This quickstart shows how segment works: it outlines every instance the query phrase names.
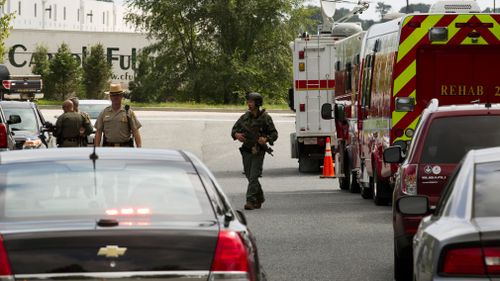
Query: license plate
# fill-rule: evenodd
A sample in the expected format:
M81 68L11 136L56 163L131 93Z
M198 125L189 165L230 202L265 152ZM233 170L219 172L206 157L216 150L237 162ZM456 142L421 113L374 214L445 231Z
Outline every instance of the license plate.
M317 138L315 137L311 138L304 138L304 144L307 145L317 145Z

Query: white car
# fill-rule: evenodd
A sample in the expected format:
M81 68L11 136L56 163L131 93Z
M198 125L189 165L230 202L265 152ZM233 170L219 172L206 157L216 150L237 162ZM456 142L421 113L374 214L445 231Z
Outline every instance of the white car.
M99 115L106 107L111 106L111 101L109 100L79 100L79 111L87 113L89 115L92 125L92 127L94 127L96 120ZM93 145L95 136L95 132L86 137L89 145Z

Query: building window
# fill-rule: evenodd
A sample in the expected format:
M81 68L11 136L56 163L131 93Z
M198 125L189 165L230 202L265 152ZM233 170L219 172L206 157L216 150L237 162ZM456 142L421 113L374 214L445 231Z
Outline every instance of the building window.
M57 6L58 5L54 4L54 21L57 21Z
M63 10L63 19L65 22L66 18L66 7L64 7Z
M77 22L80 22L80 9L77 9Z
M102 16L103 14L102 21L103 25L105 25L105 12L103 12Z
M18 4L18 15L21 15L21 1L19 1Z
M34 3L34 17L37 17L37 3Z

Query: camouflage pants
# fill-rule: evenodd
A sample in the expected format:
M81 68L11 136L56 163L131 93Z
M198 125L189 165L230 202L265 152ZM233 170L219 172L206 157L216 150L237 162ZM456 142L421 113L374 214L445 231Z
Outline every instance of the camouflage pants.
M265 153L264 151L260 151L256 154L240 149L242 155L244 171L248 181L248 185L246 195L246 202L264 202L264 194L261 185L259 181L260 174L261 176L264 159Z

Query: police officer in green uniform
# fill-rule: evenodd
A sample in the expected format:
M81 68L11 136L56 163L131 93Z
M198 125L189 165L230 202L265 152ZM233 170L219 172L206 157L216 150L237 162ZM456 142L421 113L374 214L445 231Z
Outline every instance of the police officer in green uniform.
M82 115L74 111L73 104L71 100L67 100L63 102L63 107L64 113L57 118L54 134L56 136L57 140L58 147L77 147L82 146L80 139L80 129L83 125L85 121Z
M73 97L69 99L72 101L73 105L74 112L76 112L82 115L84 119L84 121L83 125L80 129L80 142L82 147L88 146L87 136L88 136L93 132L93 128L90 120L90 116L85 112L81 112L79 109L79 101L78 97Z
M232 129L231 135L233 139L242 142L240 149L243 161L244 172L248 181L248 185L246 195L246 203L243 207L247 210L259 209L265 200L263 191L258 177L261 175L264 158L266 151L269 151L268 143L272 145L278 137L278 133L275 127L271 117L264 109L260 110L263 102L262 96L258 93L252 92L246 95L248 110L237 120Z
M142 142L139 130L142 125L137 119L134 112L126 107L122 106L123 91L120 84L111 84L109 95L112 103L112 105L104 109L100 114L96 120L95 126L96 130L95 141L96 146L100 146L102 141L102 146L117 147L133 147L135 142L136 147L142 147Z

